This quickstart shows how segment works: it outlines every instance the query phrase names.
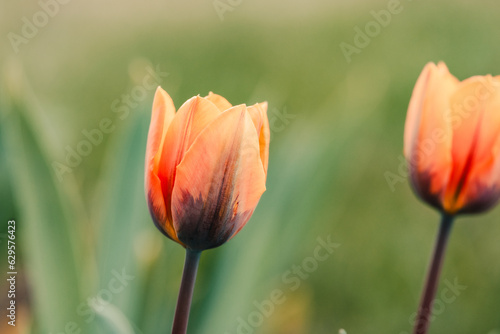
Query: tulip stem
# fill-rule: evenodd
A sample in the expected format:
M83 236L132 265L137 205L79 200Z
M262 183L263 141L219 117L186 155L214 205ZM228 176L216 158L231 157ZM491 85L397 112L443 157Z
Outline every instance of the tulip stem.
M177 304L172 330L172 334L186 334L191 304L197 273L201 251L197 251L186 248L186 255L183 273Z
M417 316L415 320L414 334L426 334L429 328L432 308L432 306L436 293L445 252L450 233L453 223L454 217L449 215L443 214L440 227L433 254L432 261L429 268L424 289L422 294Z

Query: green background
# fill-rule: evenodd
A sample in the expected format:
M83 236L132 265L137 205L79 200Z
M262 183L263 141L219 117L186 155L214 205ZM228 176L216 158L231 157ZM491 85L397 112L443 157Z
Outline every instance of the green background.
M258 310L254 303L268 300L276 288L284 292L284 300L258 325L239 333L339 333L340 327L350 334L411 332L411 317L416 309L440 216L413 195L405 176L390 187L385 173L400 173L404 119L414 83L426 62L443 60L460 80L476 74L500 74L500 4L495 1L402 1L397 12L347 61L340 46L343 42L355 45L356 26L362 30L374 19L372 11L386 10L392 1L219 1L230 7L220 18L212 1L89 1L73 0L59 6L52 18L14 52L8 33L21 34L24 23L43 9L36 1L1 2L0 17L0 115L1 309L6 308L6 222L14 217L17 222L17 328L7 328L4 314L0 326L1 333L169 333L184 261L183 248L162 236L151 222L144 197L143 170L146 136L154 90L148 89L128 107L121 101L122 95L138 92L151 67L167 73L158 83L170 93L177 107L193 95L215 91L234 104L268 101L272 135L267 190L248 225L229 243L203 254L192 308L189 334L238 334L239 318L247 320ZM500 213L498 207L487 214L459 219L452 233L441 282L441 290L455 280L467 288L437 311L430 333L500 334ZM111 119L112 129L60 182L53 168L53 162L65 163L68 146L74 150L85 138L82 131L96 129L103 119ZM313 255L319 238L328 239L341 245L292 290L283 275ZM132 276L119 291L110 287L115 271ZM105 298L92 309L85 302L98 296Z

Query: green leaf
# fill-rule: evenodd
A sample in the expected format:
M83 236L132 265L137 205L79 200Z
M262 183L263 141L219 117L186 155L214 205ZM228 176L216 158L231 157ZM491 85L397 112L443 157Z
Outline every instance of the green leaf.
M111 143L106 151L105 158L103 162L104 169L97 192L95 205L98 209L96 222L97 240L97 259L99 275L99 289L106 289L111 292L108 297L110 303L119 307L127 319L135 325L141 320L144 307L144 296L151 263L156 257L161 246L163 236L156 230L149 216L144 193L144 160L149 117L146 113L135 110L133 116L129 117L126 121L116 120L116 132ZM123 284L117 284L119 289L111 289L117 273L124 273L127 278Z
M9 91L3 91L2 119L0 127L6 153L16 204L20 212L20 217L15 217L21 233L16 237L16 246L20 251L25 267L18 275L26 274L32 293L32 303L37 333L57 333L64 332L71 328L79 328L86 332L86 325L77 314L77 309L83 301L81 285L83 272L81 262L83 251L83 239L79 232L83 219L78 216L75 204L77 200L73 197L74 192L67 189L72 185L58 182L55 178L46 149L46 134L36 129L32 104L27 102L29 91L27 87L12 81L6 83ZM17 73L16 80L21 76Z

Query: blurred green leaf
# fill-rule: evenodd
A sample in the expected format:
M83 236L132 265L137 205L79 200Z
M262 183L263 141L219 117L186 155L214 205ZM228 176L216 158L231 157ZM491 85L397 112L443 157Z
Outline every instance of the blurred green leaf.
M136 113L124 122L118 119L115 125L117 129L113 139L106 152L103 162L103 170L93 203L95 208L95 223L97 246L97 259L99 275L99 287L96 291L108 288L116 278L117 273L124 273L128 278L123 286L115 293L111 293L110 303L121 306L122 313L132 321L138 321L143 305L144 281L147 277L151 259L157 251L160 235L151 235L152 227L149 221L144 192L144 157L148 126L147 118L142 109L133 111Z
M51 130L47 128L38 129L34 126L33 107L33 100L28 87L13 81L4 82L1 130L10 172L10 178L14 191L16 204L21 210L20 218L16 218L17 226L22 226L22 233L17 236L16 244L24 261L32 292L35 327L34 333L59 333L72 328L81 328L84 333L86 326L76 315L77 308L83 300L82 283L83 265L81 260L84 253L83 241L78 232L81 228L82 218L77 216L72 197L56 179L50 163L50 157L44 145L47 141L45 132Z

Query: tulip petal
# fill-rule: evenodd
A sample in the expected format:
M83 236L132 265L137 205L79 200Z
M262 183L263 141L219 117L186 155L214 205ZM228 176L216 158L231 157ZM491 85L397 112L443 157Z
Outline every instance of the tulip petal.
M454 109L461 117L461 123L454 130L453 152L454 168L450 192L455 190L456 203L456 209L465 210L470 210L477 207L479 202L482 206L492 202L485 197L495 199L499 196L496 193L500 176L498 172L498 152L500 144L500 93L500 81L488 76L482 77L476 76L464 81L459 89L453 97Z
M436 69L434 63L428 63L424 68L416 82L410 101L405 124L404 135L404 151L405 157L409 160L411 160L414 153L414 149L417 145L418 133L420 125L420 121L426 93L429 83L432 71Z
M203 129L221 114L215 105L207 99L197 96L188 100L182 105L172 121L166 134L159 164L158 176L162 182L162 191L165 203L167 220L172 221L171 208L171 198L176 176L176 167L182 160L186 152Z
M182 162L177 168L177 175L172 198L172 212L175 229L180 240L192 249L206 249L216 247L228 240L238 232L248 221L265 189L265 177L259 153L259 142L253 122L244 105L231 108L223 113L202 132L186 154Z
M431 62L424 69L418 80L412 95L409 107L407 119L405 126L405 155L409 163L413 186L420 195L434 205L439 206L450 177L451 167L452 126L450 122L450 115L449 100L459 81L450 74L444 62L434 66Z
M177 234L173 227L172 220L167 219L166 212L166 208L162 192L161 186L161 182L157 175L151 174L149 185L149 190L147 194L148 202L148 206L154 223L159 230L165 235L171 239L185 246L182 242L178 239Z
M230 103L223 97L220 95L212 93L214 92L209 92L209 93L205 98L207 99L216 105L218 109L222 112L232 107L231 103Z
M500 198L500 155L498 151L492 161L493 161L491 166L486 165L475 168L471 174L470 179L465 188L458 204L461 213L472 213L483 212L493 207L493 205L497 203Z
M158 163L161 150L166 133L175 115L175 107L171 98L166 91L159 86L156 91L153 103L152 113L147 142L146 155L146 170L156 170Z
M265 174L267 175L268 164L269 156L269 151L270 133L269 122L267 114L267 110L268 106L267 102L262 102L249 107L247 109L251 117L257 131L259 138L259 145L260 155L264 170Z
M492 147L494 147L500 135L500 80L496 80L490 76L477 78L479 82L476 86L475 98L479 101L483 113L481 123L477 149L475 156L475 165L480 164L486 160L489 160L492 156Z
M167 233L162 226L164 224L166 215L166 209L161 188L161 184L157 175L159 158L165 135L170 124L175 115L175 107L172 100L166 91L159 86L156 91L153 103L152 113L147 142L145 165L145 190L149 208L152 216L155 223L162 232ZM170 235L171 238L176 239L175 236Z

